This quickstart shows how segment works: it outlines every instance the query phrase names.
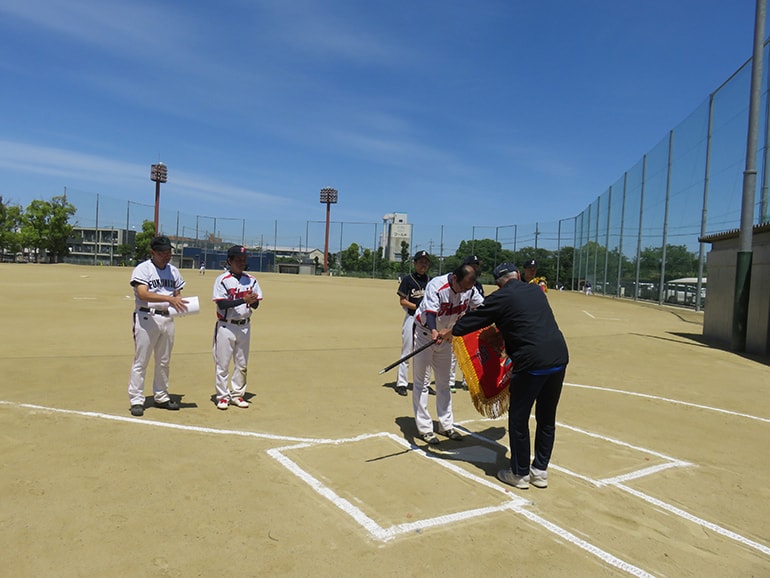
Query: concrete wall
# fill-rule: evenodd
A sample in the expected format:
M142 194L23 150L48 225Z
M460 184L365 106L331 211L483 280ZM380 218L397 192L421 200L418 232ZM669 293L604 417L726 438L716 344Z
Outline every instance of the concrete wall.
M738 234L712 240L712 248L707 257L708 283L707 301L704 311L704 335L710 343L721 347L730 348L732 334L737 254L739 246ZM746 341L746 353L770 357L770 230L764 230L753 234L751 282Z

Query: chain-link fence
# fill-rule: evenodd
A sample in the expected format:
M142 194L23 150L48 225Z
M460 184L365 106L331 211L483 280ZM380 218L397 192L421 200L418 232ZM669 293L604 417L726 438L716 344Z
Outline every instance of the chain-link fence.
M550 222L462 226L412 222L409 253L424 249L439 258L439 272L445 257L454 255L461 240L494 239L501 251L520 255L522 248L536 252L553 277L548 283L574 290L584 290L589 283L594 293L701 307L706 286L705 245L698 241L699 237L740 227L743 174L745 163L751 65L747 62L685 119L578 215ZM282 221L241 216L192 215L162 206L159 215L159 231L196 247L236 244L267 250L306 252L327 247L339 262L341 254L355 242L362 253L371 252L373 261L389 223L375 219L370 222L331 221L327 238L325 219ZM77 207L77 226L141 231L143 221L154 221L154 205L122 200L90 192L66 190L68 201ZM768 102L765 88L761 166L754 223L768 221ZM769 77L765 70L765 87Z

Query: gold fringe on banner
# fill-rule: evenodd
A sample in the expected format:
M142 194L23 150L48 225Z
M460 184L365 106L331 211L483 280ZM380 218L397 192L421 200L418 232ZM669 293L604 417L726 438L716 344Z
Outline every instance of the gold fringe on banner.
M473 405L480 414L486 417L497 418L508 412L510 399L509 385L512 372L512 365L505 351L504 341L497 328L493 325L461 337L454 338L453 347L456 357L467 383Z

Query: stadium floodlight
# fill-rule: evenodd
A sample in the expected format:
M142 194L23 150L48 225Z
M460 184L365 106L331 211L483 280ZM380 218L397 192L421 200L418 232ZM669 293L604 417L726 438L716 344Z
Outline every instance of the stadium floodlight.
M160 191L160 183L167 183L167 167L164 163L160 162L159 163L151 165L151 172L150 176L151 180L156 183L155 196L155 207L154 218L155 236L159 236L159 213Z
M338 191L331 187L326 187L321 189L320 194L320 202L326 204L326 226L325 235L324 258L324 273L328 273L328 245L330 222L330 205L338 203Z
M330 204L338 202L338 191L335 189L330 187L326 187L320 190L320 202Z

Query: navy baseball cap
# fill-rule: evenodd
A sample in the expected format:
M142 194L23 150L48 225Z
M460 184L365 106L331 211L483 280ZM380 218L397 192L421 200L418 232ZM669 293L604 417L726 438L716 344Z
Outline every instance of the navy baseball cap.
M428 252L424 250L421 250L416 252L413 258L413 261L416 261L422 258L427 258L429 262L430 260L430 256Z
M496 282L500 278L512 272L518 272L518 269L515 264L511 263L502 263L493 269L493 277Z
M465 265L478 265L481 263L480 262L479 258L475 255L471 255L471 256L466 257L463 263Z
M159 251L163 251L168 250L173 248L170 239L166 236L159 236L152 239L150 246L152 250Z
M525 269L532 268L537 268L538 266L536 259L530 259L526 261L525 262L523 266Z
M234 257L238 255L246 255L247 251L245 247L240 245L236 245L229 248L227 252L227 259Z

